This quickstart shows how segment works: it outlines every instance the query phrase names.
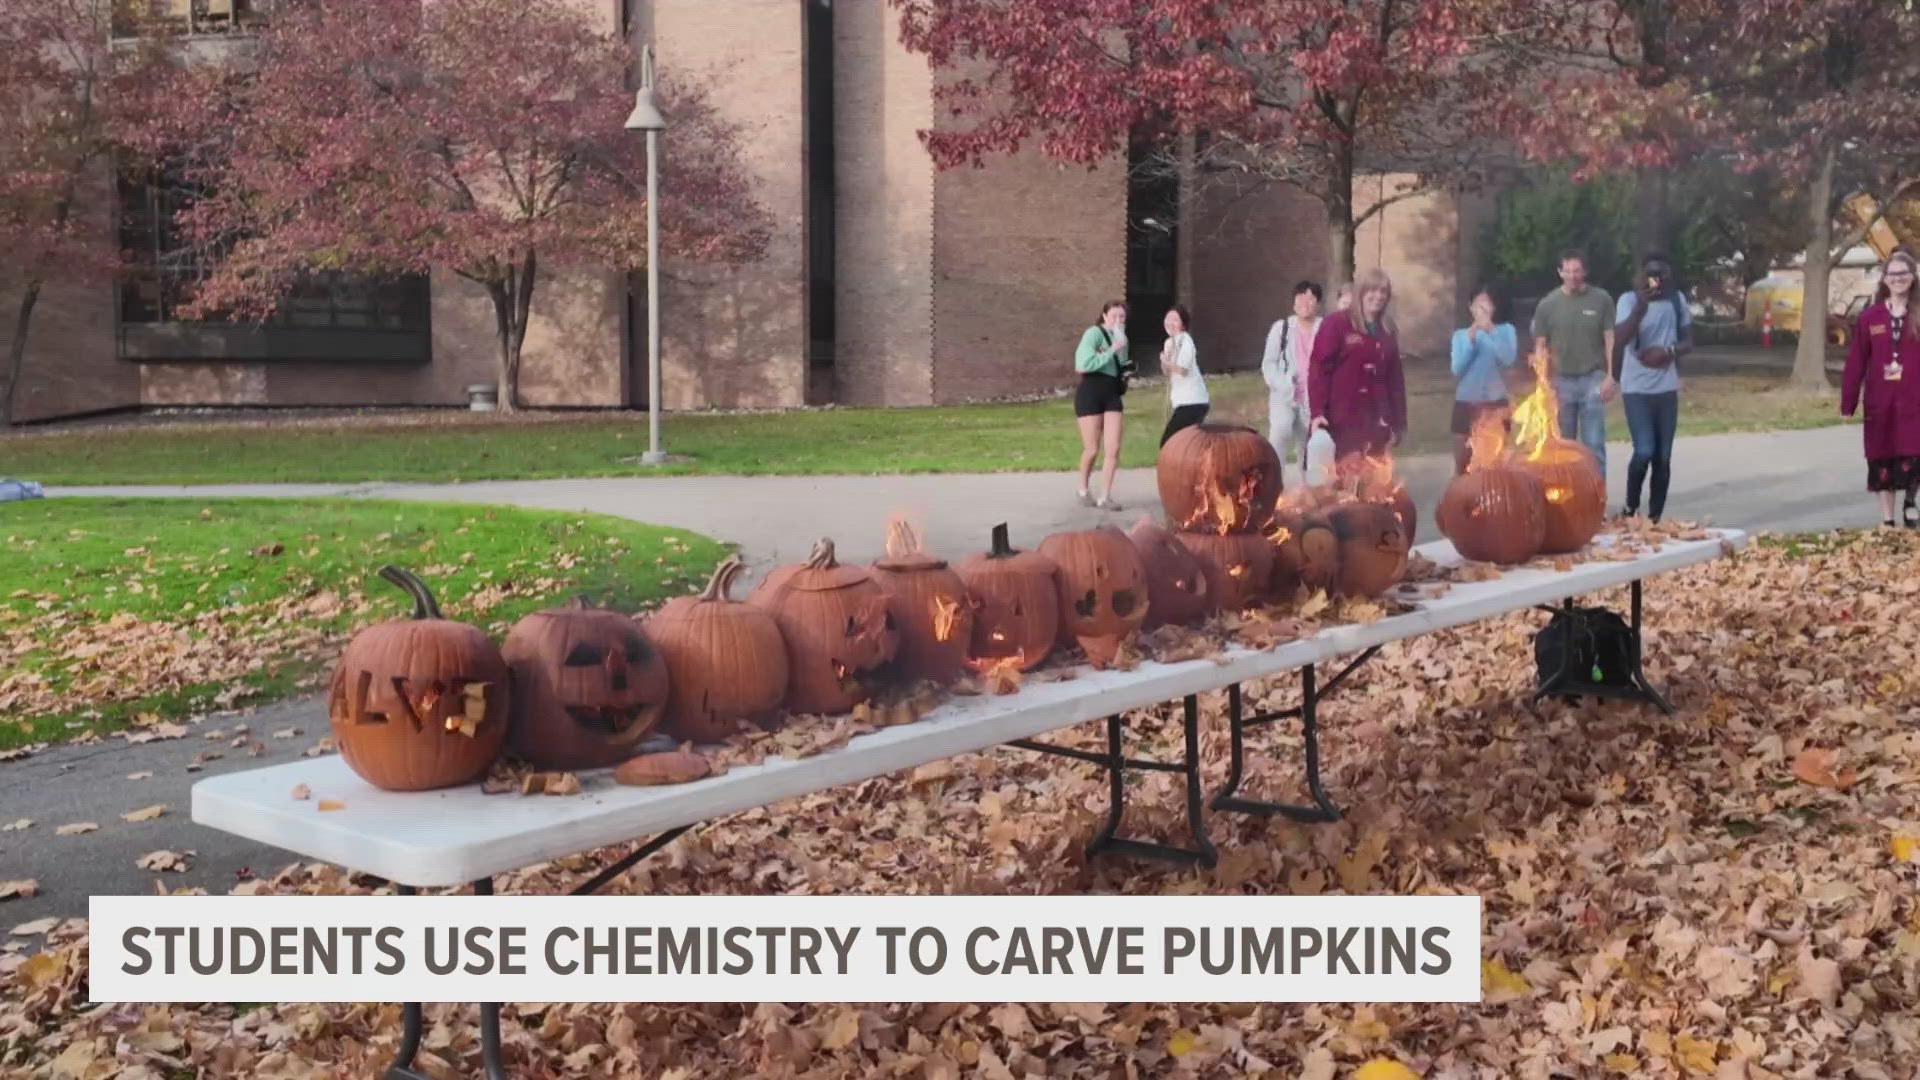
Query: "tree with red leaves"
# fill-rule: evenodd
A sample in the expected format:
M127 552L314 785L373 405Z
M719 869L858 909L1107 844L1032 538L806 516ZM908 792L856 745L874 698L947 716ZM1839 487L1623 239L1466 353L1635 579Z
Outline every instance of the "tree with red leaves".
M128 124L138 116L135 91L164 59L151 49L112 49L109 31L110 5L103 0L40 0L0 5L0 252L0 294L10 298L13 315L0 394L0 422L13 422L35 310L49 284L109 279L119 263L110 231L103 226L110 207L106 168Z
M1171 149L1189 135L1185 175L1281 181L1317 197L1327 212L1330 276L1345 282L1353 278L1355 230L1384 207L1442 184L1472 185L1492 163L1496 148L1479 116L1528 55L1489 47L1505 30L1486 16L1505 12L1483 0L891 0L901 11L902 41L950 78L937 92L948 119L965 126L936 128L922 137L940 167L977 163L989 153L1012 152L1034 139L1051 155L1088 165L1127 149L1134 138ZM1370 173L1405 174L1410 180L1359 206L1354 177Z
M1726 154L1744 171L1766 170L1805 191L1806 225L1802 327L1792 381L1806 388L1826 392L1824 324L1830 269L1868 233L1869 220L1835 238L1833 223L1846 194L1869 192L1883 211L1904 195L1920 192L1920 113L1913 88L1920 83L1920 10L1908 0L1512 0L1536 8L1543 17L1532 25L1547 32L1506 44L1553 59L1551 78L1518 85L1506 101L1504 126L1533 158L1574 161L1581 175L1608 169L1662 170L1710 152Z
M633 101L626 77L636 60L630 43L598 30L579 4L557 0L328 0L279 7L241 69L203 64L180 78L162 128L188 185L201 194L179 217L190 244L214 254L213 269L182 310L188 318L265 316L302 277L319 271L389 276L448 270L484 288L495 312L503 409L517 409L522 349L540 272L557 266L629 270L645 266L645 141L622 126ZM754 199L738 156L738 140L693 85L662 77L655 90L672 123L661 158L661 250L687 259L741 262L759 258L770 232L770 217Z

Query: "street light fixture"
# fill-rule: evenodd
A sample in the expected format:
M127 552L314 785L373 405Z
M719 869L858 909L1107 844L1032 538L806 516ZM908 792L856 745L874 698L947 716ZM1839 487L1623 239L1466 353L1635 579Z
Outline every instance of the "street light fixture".
M642 131L646 133L647 292L648 373L649 449L640 457L643 464L660 464L666 461L660 438L661 379L658 281L659 265L658 186L658 140L667 123L654 101L653 49L649 45L642 48L641 57L641 86L636 92L635 107L625 123L625 129Z

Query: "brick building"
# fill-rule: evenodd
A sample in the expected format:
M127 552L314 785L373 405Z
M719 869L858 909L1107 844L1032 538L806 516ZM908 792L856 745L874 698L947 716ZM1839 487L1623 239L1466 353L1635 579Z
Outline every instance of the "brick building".
M1143 344L1158 339L1159 314L1176 298L1190 303L1207 371L1256 366L1266 326L1285 311L1296 278L1326 279L1325 217L1311 199L1281 187L1181 206L1178 192L1129 184L1124 160L1085 170L1029 152L978 168L936 172L915 134L933 123L933 72L898 43L897 16L884 0L584 0L614 28L654 44L659 69L709 76L716 104L744 126L747 167L777 227L764 262L731 270L662 262L663 404L670 409L947 403L1037 392L1072 385L1071 346L1106 298L1127 297ZM47 296L36 319L19 406L22 420L171 405L321 406L464 405L467 385L495 379L491 311L480 289L449 274L380 285L338 281L300 296L266 327L189 324L169 319L171 285L157 274ZM544 278L524 350L523 396L531 406L624 408L646 405L644 277L582 269ZM1362 230L1358 263L1391 273L1404 348L1437 353L1464 309L1484 205L1438 196L1397 203ZM160 18L192 17L196 33L244 33L248 13L270 18L267 0L142 0ZM119 200L122 243L162 242L168 193L124 189Z

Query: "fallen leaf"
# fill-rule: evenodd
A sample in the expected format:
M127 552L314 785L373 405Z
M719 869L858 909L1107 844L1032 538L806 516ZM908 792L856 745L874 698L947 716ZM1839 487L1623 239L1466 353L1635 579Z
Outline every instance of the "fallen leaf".
M154 774L150 771L139 771L127 775L126 779L130 781L141 780L151 778Z
M56 835L64 836L78 835L98 830L98 824L91 822L78 822L61 826L56 829Z
M320 799L316 807L320 812L337 811L345 808L344 802L326 799Z
M1167 1045L1167 1053L1176 1058L1183 1057L1191 1052L1196 1044L1196 1036L1190 1031L1182 1029L1175 1031L1169 1038Z
M139 868L151 871L185 871L188 866L185 856L177 852L162 849L147 853L135 861Z
M38 893L38 882L34 879L17 879L19 880L0 881L0 900L7 900L17 898L30 898Z
M1482 980L1485 1002L1496 1003L1527 998L1533 989L1526 978L1509 970L1498 958L1482 961Z
M1857 774L1852 770L1834 771L1831 752L1823 749L1807 748L1796 755L1792 767L1793 775L1804 782L1816 786L1842 790L1857 782Z
M59 924L60 918L49 916L15 926L11 931L14 936L37 936L45 934Z
M168 808L166 804L156 804L121 815L123 820L134 823L149 821L162 816Z
M1391 1058L1375 1057L1357 1068L1352 1075L1352 1080L1420 1080L1419 1074L1407 1066Z
M311 795L310 787L305 784L299 784L294 787L291 792L292 799L299 801L304 801L309 799Z
M0 832L10 832L21 831L31 827L34 820L27 818L21 818L0 827Z
M1889 851L1895 863L1920 863L1920 837L1896 835L1889 840Z

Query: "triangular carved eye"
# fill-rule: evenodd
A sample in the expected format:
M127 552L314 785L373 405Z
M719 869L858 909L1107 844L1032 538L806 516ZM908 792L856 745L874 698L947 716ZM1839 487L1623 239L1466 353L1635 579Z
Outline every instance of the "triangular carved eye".
M571 667L593 666L602 663L606 656L606 650L600 646L582 642L574 645L563 661L564 666Z

